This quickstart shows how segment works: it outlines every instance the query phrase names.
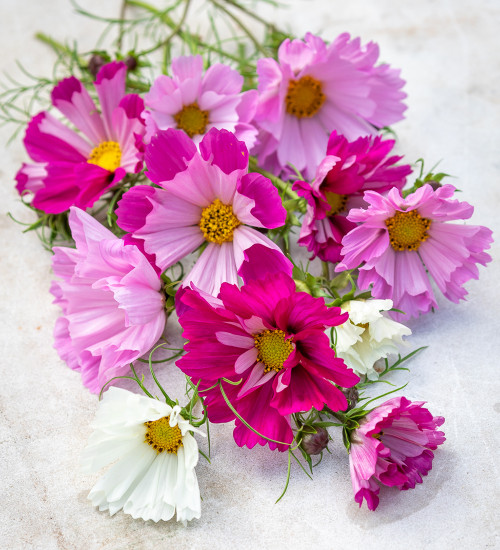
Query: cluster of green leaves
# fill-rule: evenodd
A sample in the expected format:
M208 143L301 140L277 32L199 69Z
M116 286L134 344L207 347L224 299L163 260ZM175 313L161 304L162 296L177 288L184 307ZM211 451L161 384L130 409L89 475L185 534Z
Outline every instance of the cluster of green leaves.
M415 166L419 166L419 173L413 185L402 192L402 195L405 199L409 194L413 193L424 185L427 184L431 185L435 190L442 185L442 181L447 177L453 177L449 174L442 172L435 172L437 164L433 166L429 172L424 173L425 167L424 159L420 158L415 162Z

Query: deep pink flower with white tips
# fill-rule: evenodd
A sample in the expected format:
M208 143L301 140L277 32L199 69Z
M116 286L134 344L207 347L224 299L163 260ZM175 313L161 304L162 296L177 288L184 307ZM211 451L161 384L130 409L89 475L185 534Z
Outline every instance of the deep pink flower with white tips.
M30 205L45 212L55 214L63 212L73 205L83 209L92 206L98 198L124 178L127 173L137 173L142 169L143 149L142 137L145 131L144 123L140 117L144 107L142 99L134 94L125 95L126 65L122 62L112 62L101 68L94 83L100 103L100 112L83 84L73 76L60 81L52 92L52 103L80 132L73 130L45 111L38 114L29 123L24 140L25 147L34 163L25 163L16 175L17 189L20 194L29 193L34 194Z
M83 384L96 394L108 380L127 371L131 363L150 350L160 337L165 327L166 317L160 279L148 260L135 245L126 244L82 210L72 206L70 210L69 221L76 248L54 247L53 270L59 280L53 281L50 291L55 297L54 303L62 308L63 314L56 322L54 334L56 350L69 367L81 372Z
M148 177L162 188L135 186L123 195L117 210L117 224L135 238L144 240L144 249L149 254L155 255L157 264L163 271L205 243L206 247L185 279L184 286L192 282L199 288L215 296L223 282L238 283L237 271L244 260L244 250L257 243L279 250L278 246L255 228L276 228L285 224L286 214L278 192L269 179L257 173L248 173L248 152L243 142L239 141L230 132L213 128L203 138L198 148L183 131L171 129L159 132L147 147L145 157Z
M346 216L353 207L367 206L362 197L365 190L374 190L383 193L394 187L402 189L406 181L406 176L411 173L411 167L407 165L393 166L403 157L399 156L389 156L395 142L391 140L384 140L380 137L361 137L351 143L343 136L334 131L330 137L327 148L327 156L319 165L315 178L311 184L303 181L294 182L293 189L308 201L308 207L303 222L298 243L313 253L312 258L317 256L324 261L337 262L342 258L340 253L342 237L357 225L347 220Z
M325 329L346 322L347 314L341 314L340 308L326 307L324 300L296 290L295 283L291 277L291 267L279 252L260 245L255 245L245 252L247 258L239 272L245 283L242 287L224 283L217 298L210 297L194 288L185 288L180 299L184 306L179 321L184 330L186 354L176 364L203 389L213 386L220 377L242 383L234 385L223 382L224 391L239 415L258 432L275 442L270 442L247 428L237 418L233 437L239 446L269 445L271 449L286 450L293 437L290 421L290 414L315 408L320 411L326 405L333 411L344 410L347 406L346 398L336 386L351 387L360 380L334 353ZM218 387L203 393L210 420L214 422L226 422L234 420L235 416L226 403Z
M257 106L257 93L254 89L242 93L243 78L237 71L226 65L218 63L213 64L204 73L203 68L203 58L199 55L195 56L181 56L174 59L171 68L172 76L160 75L154 82L150 90L145 96L145 102L147 109L144 114L147 129L146 138L147 143L159 129L176 128L183 130L198 144L206 133L212 128L223 129L233 132L239 140L243 141L249 149L256 141L257 131L252 122Z
M379 55L378 46L371 42L362 47L359 38L351 40L349 34L342 34L328 46L321 38L308 33L303 41L285 39L278 51L278 62L270 58L259 60L257 66L259 99L256 120L260 127L258 142L253 152L258 155L259 164L277 173L291 163L309 179L313 178L316 169L323 158L329 135L334 129L352 141L360 136L375 134L377 129L394 123L402 119L405 106L401 101L407 96L401 89L405 82L399 78L399 72L386 64L375 66Z
M468 219L473 214L473 206L453 199L455 188L448 184L435 190L427 184L403 199L398 189L392 189L385 197L373 191L367 191L363 198L369 205L368 209L352 209L347 219L359 225L343 238L342 261L337 267L336 271L359 267L358 287L364 290L373 285L372 294L375 298L392 299L395 308L403 311L411 318L438 306L430 282L431 277L445 297L456 303L468 294L462 285L472 278L478 279L478 264L485 265L492 259L484 250L489 248L492 238L492 231L482 226L448 223L454 220ZM397 321L405 318L400 314L393 314Z
M422 476L426 476L432 468L433 451L445 441L444 433L436 429L444 423L444 417L435 417L423 406L425 402L412 402L404 397L397 397L387 401L367 414L360 423L360 427L352 432L349 458L352 483L356 502L361 506L364 498L370 510L375 510L379 502L378 494L380 490L378 483L403 490L413 489L417 483L422 483Z

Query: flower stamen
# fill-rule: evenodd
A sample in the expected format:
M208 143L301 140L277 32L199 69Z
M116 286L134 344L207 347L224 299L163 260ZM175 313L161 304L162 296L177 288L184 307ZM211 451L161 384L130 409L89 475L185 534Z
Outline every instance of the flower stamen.
M104 141L92 150L88 159L87 162L98 166L113 173L120 166L122 153L119 143L112 141Z
M322 92L322 83L309 76L304 76L298 80L290 80L287 93L285 100L286 104L286 111L298 118L311 117L317 113L325 101L326 97Z
M205 134L207 125L209 121L209 111L201 110L196 102L189 105L185 105L173 118L177 124L177 128L183 130L191 138L195 135L201 135Z
M165 452L172 454L177 454L178 448L182 446L182 434L178 425L172 426L168 423L171 417L167 416L154 421L148 421L144 423L146 427L145 441L159 453Z
M348 198L348 195L337 194L332 192L326 191L325 194L326 199L331 208L326 214L329 216L333 216L338 214L344 210L346 206Z
M234 231L241 223L234 214L231 205L223 204L219 199L215 199L208 207L203 208L200 221L199 226L206 240L220 245L225 242L232 241Z
M261 362L265 365L264 372L269 372L272 370L279 372L283 367L284 362L286 361L293 350L293 342L292 338L287 338L285 332L281 330L266 330L254 336L254 342L258 352L257 361Z
M431 220L426 218L421 217L417 210L413 210L405 212L396 211L393 217L384 220L389 232L390 243L393 249L397 251L405 251L403 250L416 251L420 247L421 243L428 239L429 236L427 232L431 224Z

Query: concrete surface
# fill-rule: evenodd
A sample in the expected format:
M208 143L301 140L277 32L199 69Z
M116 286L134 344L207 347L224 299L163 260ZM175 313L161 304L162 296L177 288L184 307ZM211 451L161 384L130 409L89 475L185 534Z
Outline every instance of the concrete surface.
M397 383L410 382L403 393L411 399L426 400L432 413L445 416L446 444L437 451L433 469L422 485L407 493L382 488L377 512L359 509L353 500L347 457L338 438L310 482L295 464L287 495L276 505L286 477L286 455L264 449L238 449L232 441L230 426L212 426L212 466L201 460L197 470L203 499L202 518L185 528L173 522L155 524L136 521L120 512L112 518L95 510L85 498L96 478L79 473L78 458L86 442L98 400L81 385L79 376L63 364L52 347L52 329L58 313L48 291L51 279L50 257L33 233L26 234L6 216L7 211L20 220L31 221L30 212L19 203L12 178L26 156L19 139L4 147L13 127L1 129L2 156L0 198L1 262L0 306L1 351L0 430L0 548L73 549L172 548L177 550L230 548L393 549L493 548L498 545L495 527L498 492L499 337L499 244L492 245L493 264L481 271L481 280L468 283L469 299L458 306L440 299L440 310L412 323L411 346L429 345L411 364L411 373L392 378ZM500 57L498 51L500 8L499 0L422 0L414 3L398 0L306 1L292 1L279 10L260 2L257 11L300 36L309 30L329 39L344 31L381 44L381 59L403 69L409 105L406 120L396 126L400 150L410 162L424 156L429 167L441 160L440 169L457 177L453 181L463 192L461 197L476 206L472 222L492 227L498 239L500 196ZM69 1L0 0L0 47L2 69L19 78L15 58L36 74L49 74L55 57L33 39L35 31L42 30L61 40L77 38L84 50L93 46L101 27L75 14ZM182 376L169 365L158 374L174 396L182 396ZM86 8L104 15L117 15L120 2L85 1ZM170 319L167 335L172 342L181 342L177 320Z

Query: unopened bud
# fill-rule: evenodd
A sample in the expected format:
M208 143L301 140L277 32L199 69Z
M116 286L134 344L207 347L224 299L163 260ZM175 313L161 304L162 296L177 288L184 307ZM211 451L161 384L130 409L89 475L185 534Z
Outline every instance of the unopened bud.
M138 64L137 58L134 56L130 55L129 54L124 61L129 71L133 71L137 68Z
M317 455L321 453L327 446L329 441L329 435L326 429L322 427L312 426L316 431L316 433L307 433L303 438L300 445L305 452L309 455Z
M358 400L359 396L358 391L355 386L350 388L346 388L342 389L342 392L348 400L349 402L348 409L347 407L346 411L350 411L352 409L356 407Z
M438 191L436 190L443 186L442 185L440 182L436 181L427 181L429 182L425 182L430 185L434 191Z
M94 78L96 78L97 74L102 66L106 63L105 59L100 55L98 54L94 54L90 59L88 65L88 69Z

